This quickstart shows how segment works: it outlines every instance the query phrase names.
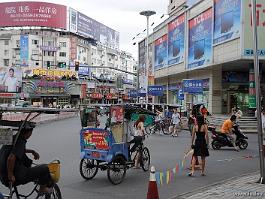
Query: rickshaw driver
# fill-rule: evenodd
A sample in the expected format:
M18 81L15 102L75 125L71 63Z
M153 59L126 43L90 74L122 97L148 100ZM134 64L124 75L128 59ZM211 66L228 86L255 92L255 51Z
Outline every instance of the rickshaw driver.
M26 125L21 131L16 143L14 147L9 145L5 145L1 148L0 153L0 179L3 184L8 187L9 186L9 182L15 185L28 184L26 183L37 181L40 185L39 194L47 194L51 192L50 186L52 185L52 181L48 167L48 166L44 164L33 167L31 168L32 160L27 157L26 153L31 153L34 157L35 160L39 159L39 155L36 151L26 148L27 140L32 136L33 127Z

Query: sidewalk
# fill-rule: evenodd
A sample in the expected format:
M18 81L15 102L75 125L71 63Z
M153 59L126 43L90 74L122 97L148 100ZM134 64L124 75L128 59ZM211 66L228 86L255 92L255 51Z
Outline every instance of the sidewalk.
M259 173L254 173L243 176L231 178L231 179L213 184L202 188L200 188L191 192L172 197L169 199L225 199L265 199L265 185L257 183L257 182L259 178Z

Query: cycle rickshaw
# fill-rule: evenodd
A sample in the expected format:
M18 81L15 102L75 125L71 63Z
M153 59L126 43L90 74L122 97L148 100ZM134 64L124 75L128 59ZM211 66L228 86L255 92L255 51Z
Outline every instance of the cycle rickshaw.
M77 110L69 109L62 109L44 108L22 107L0 107L0 146L5 145L11 149L15 145L23 127L28 126L33 128L36 126L36 122L34 122L37 117L42 114L58 114L61 112L72 112ZM47 195L39 195L39 185L37 181L33 182L34 186L28 194L24 194L18 192L18 186L16 185L9 184L9 190L10 190L9 194L2 195L6 198L11 199L15 197L18 199L22 198L26 199L31 197L38 199L43 198L48 199L61 199L62 197L60 189L57 183L60 177L60 160L55 160L48 164L48 166L52 180L53 180L52 190L51 194ZM22 120L16 120L6 117L11 113L17 113L21 115ZM34 162L33 165L37 165Z
M128 137L133 133L133 125L140 115L145 115L146 117L145 125L149 125L153 123L153 119L154 113L145 109L131 105L108 105L104 104L102 105L99 104L95 105L80 105L80 114L82 126L80 133L81 157L80 165L79 167L81 176L86 180L90 180L95 177L99 169L103 171L107 169L107 175L110 182L115 185L120 184L124 179L126 174L126 170L134 166L134 160L138 152L139 158L140 165L144 171L148 171L150 164L150 154L148 148L141 144L136 151L134 155L131 155L128 141Z

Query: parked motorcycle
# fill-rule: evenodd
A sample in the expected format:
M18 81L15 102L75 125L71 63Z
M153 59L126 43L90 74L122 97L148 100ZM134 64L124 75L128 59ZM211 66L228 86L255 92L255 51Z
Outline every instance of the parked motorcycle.
M214 126L209 126L208 129L212 134L211 139L212 137L212 141L211 143L212 147L214 150L218 150L222 147L228 146L229 147L233 147L233 145L229 138L224 134L216 131L216 127ZM241 149L243 150L247 148L248 147L248 143L247 141L248 137L241 131L238 124L237 123L232 127L234 128L233 132L234 132L236 136L236 140L235 144Z

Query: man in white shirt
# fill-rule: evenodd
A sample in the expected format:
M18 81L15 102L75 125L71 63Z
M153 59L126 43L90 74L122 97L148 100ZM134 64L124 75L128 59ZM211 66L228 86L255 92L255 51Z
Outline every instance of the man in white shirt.
M4 84L7 88L7 92L17 92L18 84L18 80L14 75L14 70L15 69L11 68L9 70L9 76L7 77L6 78L4 82Z

